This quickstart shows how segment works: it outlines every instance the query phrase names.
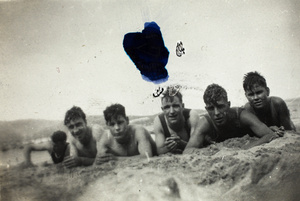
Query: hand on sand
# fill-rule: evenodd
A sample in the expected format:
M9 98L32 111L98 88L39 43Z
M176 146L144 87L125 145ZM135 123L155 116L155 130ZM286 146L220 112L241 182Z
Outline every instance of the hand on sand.
M180 140L181 139L177 136L174 136L166 138L165 143L164 143L167 148L171 151L177 148L179 144Z
M277 135L279 136L277 137L283 137L283 136L285 132L285 130L283 126L279 127L279 128L276 126L270 126L269 128Z
M96 156L95 162L93 162L97 165L100 165L106 162L113 161L117 160L116 156L112 155L114 154L108 153L107 153L100 155Z
M67 158L66 156L63 162L63 165L68 168L72 168L80 165L80 161L79 157L69 156Z
M36 167L36 165L35 165L31 162L30 161L28 162L25 161L21 163L19 167L23 168L23 169L32 167Z

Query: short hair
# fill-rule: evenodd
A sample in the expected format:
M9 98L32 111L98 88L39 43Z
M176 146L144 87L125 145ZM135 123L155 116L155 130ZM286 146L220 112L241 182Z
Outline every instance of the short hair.
M245 91L247 90L251 90L256 83L258 85L266 88L267 86L266 80L265 79L261 74L256 71L252 72L250 72L244 75L243 86L243 87Z
M218 103L216 102L223 98L224 99L227 101L228 99L226 90L222 87L217 84L210 84L206 89L203 96L203 99L205 103L206 104L212 103L215 104Z
M80 107L74 106L69 110L67 111L65 115L64 124L67 125L71 121L78 118L82 118L86 124L86 116L85 114Z
M63 142L66 141L67 137L66 133L62 131L59 130L59 131L54 132L51 137L51 140L55 143L59 142Z
M107 122L109 122L113 119L111 118L115 118L116 119L119 115L123 115L121 116L126 117L125 107L123 105L119 104L111 104L113 105L109 106L103 111L104 117L106 121Z
M174 97L178 97L180 102L182 103L183 99L182 98L182 94L179 92L180 91L171 86L168 86L164 92L162 94L161 101L163 101L163 99L167 99L167 101L173 101L174 99Z

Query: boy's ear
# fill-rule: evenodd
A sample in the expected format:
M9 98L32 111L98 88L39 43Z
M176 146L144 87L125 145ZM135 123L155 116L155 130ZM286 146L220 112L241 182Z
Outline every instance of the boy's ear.
M126 118L125 118L128 124L129 124L129 119L126 115Z
M268 97L270 93L270 91L269 87L266 88L267 92Z
M184 102L183 104L182 102L182 107L185 108Z
M229 102L228 100L228 106L230 109L231 104L230 100Z

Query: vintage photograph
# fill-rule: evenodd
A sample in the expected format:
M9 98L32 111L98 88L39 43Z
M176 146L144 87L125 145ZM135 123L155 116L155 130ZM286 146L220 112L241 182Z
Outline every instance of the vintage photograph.
M24 200L29 201L67 201L71 200L136 201L170 200L209 201L297 201L300 196L300 41L300 0L190 0L184 1L162 0L0 0L0 201Z

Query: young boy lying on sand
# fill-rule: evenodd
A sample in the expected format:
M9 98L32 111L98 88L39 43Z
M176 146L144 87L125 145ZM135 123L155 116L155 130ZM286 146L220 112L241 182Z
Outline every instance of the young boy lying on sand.
M230 108L230 103L227 97L227 93L224 88L216 84L212 84L207 87L204 93L203 99L206 105L206 109L208 113L201 118L200 126L195 134L196 135L192 135L183 153L192 153L194 149L203 147L205 142L221 142L226 140L230 138L241 137L247 134L253 134L260 138L260 139L250 144L245 147L246 149L258 145L269 142L275 138L279 137L280 134L276 134L263 123L253 114L241 108Z
M295 127L293 123L290 118L290 114L286 104L280 97L269 96L270 90L267 85L265 78L257 72L248 72L244 77L243 86L245 93L246 98L248 99L248 103L245 104L245 109L256 115L260 120L268 126L275 132L283 134L284 130L292 130L296 131Z
M35 144L31 144L27 145L24 149L24 156L25 160L21 165L23 168L30 167L34 166L31 160L31 152L34 151L48 151L51 157L54 164L56 164L61 163L64 159L66 157L70 155L70 148L69 143L66 142L67 136L65 132L61 131L55 131L51 136L51 141L48 141L43 143Z
M141 126L135 125L130 125L128 117L126 115L124 106L117 104L113 104L104 110L104 115L109 131L102 135L100 140L97 146L98 152L95 162L96 166L109 161L117 159L118 156L125 157L133 156L144 157L151 157L156 154L156 147L155 143L147 130Z

